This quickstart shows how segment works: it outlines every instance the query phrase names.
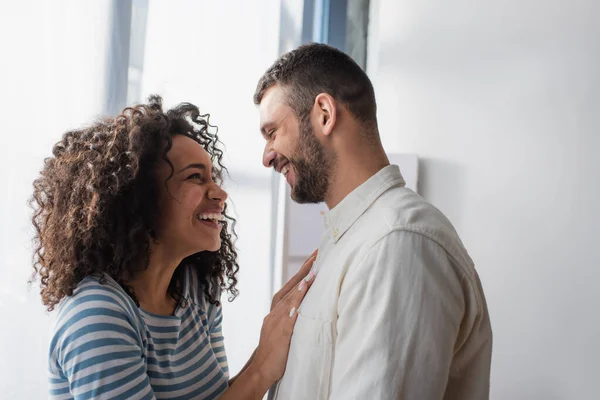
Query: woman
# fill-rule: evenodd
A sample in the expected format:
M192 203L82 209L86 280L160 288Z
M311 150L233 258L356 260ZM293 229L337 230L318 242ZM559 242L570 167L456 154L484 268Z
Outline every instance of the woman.
M53 157L47 158L40 176L34 183L35 274L41 281L42 300L49 310L59 309L49 351L50 396L57 399L169 399L260 399L274 382L282 376L297 309L315 275L307 274L315 255L305 263L301 272L275 296L271 313L265 318L258 348L241 373L230 381L221 331L220 294L225 291L236 297L237 255L232 242L225 202L227 195L220 186L224 169L217 135L209 132L208 118L200 114L196 106L185 103L163 113L160 97L152 96L148 104L127 108L119 116L102 120L84 129L69 132L54 146Z

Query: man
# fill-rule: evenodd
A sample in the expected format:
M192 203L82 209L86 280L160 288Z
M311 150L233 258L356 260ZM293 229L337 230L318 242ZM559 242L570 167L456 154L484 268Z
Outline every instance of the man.
M489 398L492 333L483 291L472 261L451 224L440 212L405 186L399 168L389 163L378 133L374 91L368 76L347 55L326 45L310 44L287 53L274 63L259 81L254 100L260 107L261 131L266 141L263 163L284 175L290 187L293 200L300 203L325 202L330 210L325 216L325 231L314 268L318 277L302 303L292 339L285 375L274 390L274 396L281 400L324 399L480 400Z

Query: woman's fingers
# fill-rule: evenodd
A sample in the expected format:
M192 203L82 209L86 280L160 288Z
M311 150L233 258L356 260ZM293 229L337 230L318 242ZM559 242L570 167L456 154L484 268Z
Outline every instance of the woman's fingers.
M297 285L303 279L308 275L311 269L313 264L316 259L318 250L315 250L305 261L302 266L299 270L288 282L284 287L285 289L287 286L287 291L284 292L286 293L290 290Z
M302 266L298 272L283 286L281 290L276 293L272 301L271 310L275 307L278 302L283 298L307 276L310 271L318 253L318 248L307 258Z
M283 302L288 309L294 308L297 310L309 289L312 285L315 279L316 275L312 270L309 274L296 285L295 289L290 290L289 292L283 300Z
M303 274L303 276L306 276L310 270L310 268L312 265L318 254L318 249L317 249L313 251L313 252L305 261L297 274ZM308 266L306 265L309 264Z
M289 348L294 327L298 317L298 310L302 301L315 279L315 273L309 273L306 277L301 280L296 286L292 287L281 301L279 301L269 315L265 317L263 324L259 346L253 361L260 369L263 375L272 383L281 378L285 369Z

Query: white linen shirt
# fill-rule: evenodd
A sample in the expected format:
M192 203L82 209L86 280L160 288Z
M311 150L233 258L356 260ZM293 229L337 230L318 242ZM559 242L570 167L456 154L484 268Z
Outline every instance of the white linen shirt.
M407 187L397 166L390 164L356 189L325 215L325 232L314 267L318 275L299 309L285 374L270 396L282 400L356 399L401 400L488 400L492 341L491 325L481 284L472 261L451 224L443 214Z

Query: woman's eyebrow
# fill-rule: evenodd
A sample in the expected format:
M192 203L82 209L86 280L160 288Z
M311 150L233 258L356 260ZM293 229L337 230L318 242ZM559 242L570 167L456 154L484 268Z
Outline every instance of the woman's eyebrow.
M190 164L178 171L177 173L180 173L186 170L194 168L202 170L206 170L207 168L205 164L201 163L194 163Z

